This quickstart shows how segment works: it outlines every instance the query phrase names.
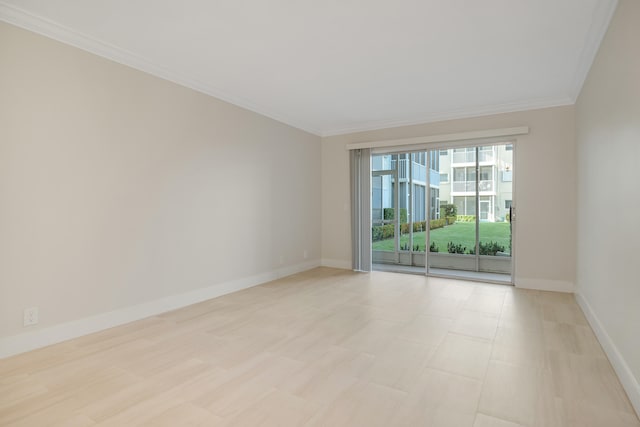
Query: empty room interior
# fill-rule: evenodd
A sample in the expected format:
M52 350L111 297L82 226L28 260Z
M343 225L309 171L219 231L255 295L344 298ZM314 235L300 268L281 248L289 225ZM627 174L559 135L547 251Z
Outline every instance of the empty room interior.
M0 0L0 426L221 426L640 427L640 279L635 266L640 254L640 193L633 172L640 157L640 0L394 1L297 2L293 1L156 1Z

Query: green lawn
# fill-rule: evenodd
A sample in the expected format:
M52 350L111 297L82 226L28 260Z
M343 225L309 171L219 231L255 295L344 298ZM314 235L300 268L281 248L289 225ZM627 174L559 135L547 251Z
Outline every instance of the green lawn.
M469 249L475 247L475 223L469 222L458 222L452 225L437 229L431 231L431 242L436 244L440 252L447 252L447 246L448 242L452 242L461 244ZM480 222L480 241L486 243L494 241L505 247L505 251L509 251L510 230L509 223L503 222L496 223L486 222ZM394 251L394 238L380 241L373 242L372 249ZM420 244L420 251L424 251L426 244L426 232L414 233L414 246ZM401 235L400 241L401 245L408 243L409 235Z

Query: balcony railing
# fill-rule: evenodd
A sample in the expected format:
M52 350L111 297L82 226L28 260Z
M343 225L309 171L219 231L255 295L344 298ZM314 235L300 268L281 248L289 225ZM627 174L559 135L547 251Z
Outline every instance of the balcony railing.
M452 186L452 191L462 193L475 193L476 181L453 181ZM495 189L494 181L490 180L481 180L478 184L478 190L481 192L493 192Z
M458 152L454 151L452 154L452 164L476 163L476 151L474 150L472 151L464 151ZM496 163L496 157L495 148L492 147L491 150L479 150L479 158L478 156L479 163Z
M428 167L417 162L406 159L392 159L388 157L383 157L380 164L377 164L375 170L387 170L391 171L396 169L398 165L398 177L399 181L408 182L409 178L409 169L411 163L412 167L413 181L422 184L426 184L427 178ZM439 185L440 177L438 171L429 170L430 174L430 183L433 187Z
M474 151L453 152L452 161L452 163L475 163L476 154L474 149Z
M412 166L413 180L419 182L426 183L426 177L427 169L425 165L422 165L416 162L412 162ZM409 159L399 159L399 165L398 172L399 180L408 180L409 176Z

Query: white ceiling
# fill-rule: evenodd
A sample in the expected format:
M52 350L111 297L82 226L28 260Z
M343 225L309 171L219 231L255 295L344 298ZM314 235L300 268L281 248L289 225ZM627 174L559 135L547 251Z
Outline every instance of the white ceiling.
M328 135L407 124L574 103L616 5L616 0L153 0L0 0L0 19L12 23L239 105L318 135Z

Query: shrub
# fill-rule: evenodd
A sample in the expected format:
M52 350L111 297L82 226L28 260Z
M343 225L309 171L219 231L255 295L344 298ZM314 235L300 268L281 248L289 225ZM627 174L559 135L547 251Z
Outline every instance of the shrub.
M420 221L418 222L414 222L413 225L413 230L414 232L418 232L425 231L426 227L426 221Z
M383 240L394 237L394 228L395 228L393 224L384 224L386 225L374 226L372 228L372 241L378 241Z
M410 250L410 246L408 242L400 245L400 250L404 251L408 251ZM419 244L415 244L412 248L413 252L420 252L420 246Z
M455 223L456 219L456 216L448 216L445 218L446 220L447 225L451 225Z
M488 243L479 242L479 247L480 255L488 255L495 256L497 252L503 252L505 251L505 247L501 245L500 245L496 242L491 241Z
M457 244L452 242L448 242L447 249L448 249L448 253L455 254L464 254L466 250L466 247L464 247L460 244Z
M480 242L479 245L479 249L480 255L484 255L495 256L499 252L504 252L505 248L504 246L500 245L496 242L492 241L488 243ZM452 253L461 253L459 252L451 252L452 248L459 249L460 245L456 245L451 242L448 244L450 245L449 252ZM475 255L476 251L475 247L473 247L468 249L466 253L470 255Z
M382 226L373 226L372 229L372 241L377 241L382 240Z
M384 224L386 225L374 226L372 228L372 242L383 240L394 237L394 224ZM420 232L425 231L426 227L426 221L418 221L420 222L408 223L400 224L400 234L408 234L411 226L412 226L414 232ZM433 228L439 228L445 225L438 225ZM440 221L439 219L434 221Z
M409 225L408 223L404 223L400 225L400 233L403 234L408 234L409 232Z
M474 215L457 215L456 220L459 222L475 222L476 218L476 216Z
M394 218L394 208L384 208L383 210L383 214L384 220L393 220Z
M436 242L432 242L430 245L429 251L432 252L439 252L439 249L435 243Z
M425 231L426 227L426 221L417 221L419 222L401 224L400 227L401 234L408 234L411 226L413 228L413 232L420 232Z
M382 240L394 237L395 228L393 224L386 224L382 226Z
M429 225L430 230L431 230L444 227L446 224L446 220L444 219L436 219L434 220L430 220Z

